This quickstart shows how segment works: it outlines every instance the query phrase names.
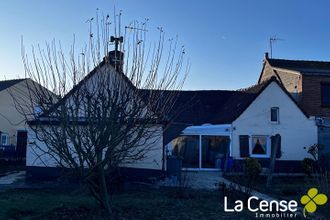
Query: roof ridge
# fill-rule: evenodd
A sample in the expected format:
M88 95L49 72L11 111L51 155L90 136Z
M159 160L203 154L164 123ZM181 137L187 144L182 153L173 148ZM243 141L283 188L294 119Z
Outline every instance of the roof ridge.
M21 78L19 79L10 79L0 80L0 82L4 82L15 81L20 81L25 80L30 78Z
M236 91L243 92L250 92L248 91L255 93L259 92L257 91L251 91L251 90L259 87L259 89L260 89L266 85L264 84L266 84L270 81L278 80L275 77L275 79L272 77L260 83L255 84L244 88L237 89Z
M7 89L23 81L24 80L26 79L14 79L12 80L6 80L0 81L0 92L2 92L2 91Z
M207 90L209 89L195 90L179 90L175 89L177 90L155 90L157 91L164 91L179 92L234 92L238 90L221 90L211 89ZM155 89L138 89L141 90L153 90Z
M287 59L271 58L266 59L269 61L273 60L286 61L301 62L310 62L325 63L330 63L330 59L329 61L313 60L308 60L292 59Z

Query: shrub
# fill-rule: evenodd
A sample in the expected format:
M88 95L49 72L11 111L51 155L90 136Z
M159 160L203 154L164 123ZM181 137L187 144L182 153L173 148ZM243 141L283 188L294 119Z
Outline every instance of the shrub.
M289 188L285 188L281 190L281 194L284 196L295 196L299 194L297 193L299 193L297 189L293 187L287 187Z
M250 178L254 178L258 176L260 174L261 170L262 169L260 164L258 160L254 158L246 158L244 164L244 172L246 176Z

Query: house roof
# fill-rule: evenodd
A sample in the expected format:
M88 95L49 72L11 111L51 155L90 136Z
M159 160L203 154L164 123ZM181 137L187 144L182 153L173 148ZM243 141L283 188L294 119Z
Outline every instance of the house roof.
M173 105L169 110L166 116L165 114L165 119L178 124L191 125L197 125L207 123L214 123L214 117L217 113L230 98L234 93L237 93L237 91L222 90L210 90L188 91L176 91L152 90L153 93L161 93L165 97L169 97L174 96ZM147 95L143 95L143 97L148 97L147 93L151 90L142 90Z
M129 86L134 89L135 87L133 84L125 74L120 70L120 71L115 69L114 65L112 63L111 59L113 59L113 58L109 52L109 55L103 58L103 60L93 68L93 70L86 75L81 81L79 81L77 85L74 85L72 89L66 94L56 103L47 110L49 111L45 111L41 116L45 116L46 117L48 116L62 104L71 96L83 86L86 82L96 74L97 74L100 69L104 66L108 64L109 69L109 71L111 67L115 74L120 74L120 75L126 83L127 81L127 86Z
M11 87L12 86L26 79L15 79L13 80L8 80L0 81L0 91L4 90Z
M281 68L295 71L299 72L304 75L325 75L330 76L330 62L320 61L297 60L293 60L279 59L266 58L266 61L273 67Z
M271 82L276 82L281 88L303 113L308 117L306 113L299 107L295 101L283 86L274 76L269 79L254 86L239 90L208 90L186 91L176 91L152 90L153 93L162 92L166 98L171 93L176 93L175 102L172 108L163 119L179 124L190 126L191 125L199 125L207 123L216 124L224 124L231 123L243 113ZM308 61L295 61L275 59L266 59L270 64L280 68L297 68L299 65L295 63L307 63L312 62L317 63L323 63L324 67L326 62ZM97 72L97 68L99 68L105 64L105 61L103 61L81 81L77 85L46 113L44 113L44 116L48 114L57 107L57 106L74 92L93 75ZM145 101L148 101L149 94L151 90L138 90L142 92L142 98L145 97ZM127 77L123 74L122 74L129 85L135 88ZM329 64L329 75L330 73L330 62ZM154 109L158 109L156 105Z
M296 103L291 96L275 77L273 77L268 80L256 85L243 89L235 91L222 90L208 91L177 91L177 96L176 101L172 109L169 113L169 117L175 123L190 125L199 125L208 123L215 124L227 124L231 123L239 117L262 92L271 82L276 82L294 103ZM308 117L302 109L296 104L297 107ZM161 91L164 92L171 92L169 91Z

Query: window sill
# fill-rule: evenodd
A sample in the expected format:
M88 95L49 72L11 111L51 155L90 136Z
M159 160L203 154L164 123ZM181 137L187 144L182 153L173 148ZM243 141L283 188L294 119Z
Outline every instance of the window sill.
M270 158L270 155L261 155L255 154L251 154L250 157L257 158Z

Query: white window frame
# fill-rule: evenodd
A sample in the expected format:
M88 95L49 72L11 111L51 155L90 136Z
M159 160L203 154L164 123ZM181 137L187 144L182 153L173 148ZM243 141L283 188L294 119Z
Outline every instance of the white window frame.
M9 135L5 133L2 133L1 136L1 145L6 146L10 145L9 144ZM6 138L6 142L4 145L3 140L4 136Z
M270 158L271 150L271 140L270 136L266 135L251 135L249 139L250 139L249 142L249 146L250 144L249 149L250 157L259 158ZM266 138L266 154L254 154L252 153L253 149L253 138L262 138L260 137L265 138Z
M279 113L279 107L271 107L270 116L270 122L274 124L279 124L280 123L279 116L280 116ZM271 114L272 116L272 109L276 109L277 111L277 121L272 121Z

